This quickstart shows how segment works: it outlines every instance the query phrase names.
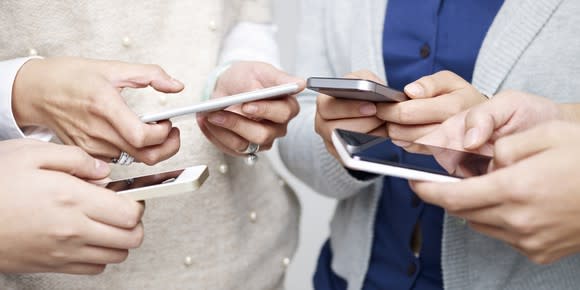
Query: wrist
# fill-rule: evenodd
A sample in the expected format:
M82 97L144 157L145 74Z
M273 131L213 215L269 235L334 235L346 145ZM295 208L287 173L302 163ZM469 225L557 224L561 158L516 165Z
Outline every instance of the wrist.
M12 109L15 121L19 127L37 126L42 124L42 122L38 120L40 116L35 108L42 105L38 98L42 96L42 91L40 90L41 82L41 78L36 77L43 71L42 66L45 61L42 59L31 59L22 65L15 76L12 92Z

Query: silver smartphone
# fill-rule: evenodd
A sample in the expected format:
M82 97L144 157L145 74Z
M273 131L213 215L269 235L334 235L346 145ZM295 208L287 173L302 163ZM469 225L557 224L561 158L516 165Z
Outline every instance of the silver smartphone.
M307 88L332 97L350 99L361 100L375 102L401 102L409 99L403 92L396 90L373 81L360 79L335 78L317 77L312 77L307 80Z
M488 156L445 148L414 143L414 153L420 152L421 154L433 156L442 168L431 168L415 162L413 158L401 160L397 154L391 149L396 146L396 142L388 138L380 137L339 129L335 129L332 134L332 142L345 167L355 170L413 180L436 182L453 182L468 177L477 176L487 173L492 158Z
M116 191L118 195L125 196L138 201L188 193L195 191L203 184L209 175L208 168L204 165L200 165L172 171L155 173L150 175L138 176L126 179L109 181L105 183L98 184L110 190Z
M165 120L184 115L203 112L209 112L222 110L230 106L250 102L267 99L276 98L297 93L299 89L299 85L295 83L292 83L263 89L245 93L229 96L213 99L186 107L168 110L163 112L148 114L140 117L143 122L147 123Z

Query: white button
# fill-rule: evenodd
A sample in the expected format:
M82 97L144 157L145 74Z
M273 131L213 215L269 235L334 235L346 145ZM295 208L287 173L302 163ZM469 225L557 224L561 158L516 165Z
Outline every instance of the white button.
M38 56L38 51L36 49L32 48L31 47L28 51L28 55L31 56Z
M217 23L213 20L211 20L208 25L208 28L212 31L216 31L217 29Z
M459 225L466 225L467 222L466 219L462 218L458 218L457 221Z
M249 166L254 166L256 163L258 159L257 155L253 154L251 154L245 157L245 163Z
M159 96L159 104L164 106L165 105L168 103L167 96L163 94Z
M185 266L189 267L190 266L193 264L193 260L191 256L187 256L184 258L184 262L183 262Z
M250 220L253 224L254 223L257 221L257 213L254 211L253 211L249 213Z
M132 42L130 37L126 36L122 38L122 44L124 47L128 47L131 46Z
M288 267L291 261L290 262L290 258L286 257L285 257L282 262L284 266L284 267Z
M228 165L226 164L221 164L218 169L221 174L227 174L229 169Z
M278 179L278 184L282 187L286 185L286 182L281 178Z

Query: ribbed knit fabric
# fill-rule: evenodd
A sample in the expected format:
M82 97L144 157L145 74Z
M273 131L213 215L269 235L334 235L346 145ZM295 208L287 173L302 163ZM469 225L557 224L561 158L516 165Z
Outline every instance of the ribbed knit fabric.
M514 89L535 93L560 102L580 102L580 38L577 31L580 26L580 0L506 0L487 35L476 64L473 82L482 92L492 95L501 90ZM314 187L317 192L340 200L331 224L331 240L333 255L332 267L336 274L348 281L348 290L361 290L369 259L373 225L381 184L357 181L327 152L321 139L313 130L315 103L311 97L303 99L301 115L290 125L288 138L282 139L279 145L281 157L292 172ZM297 74L304 76L340 76L359 69L368 69L385 78L380 43L387 0L363 0L359 1L337 0L303 0L301 29L299 35ZM445 289L457 290L474 289L578 289L580 284L580 256L576 255L546 266L536 265L505 244L472 231L461 219L445 216L442 246L442 264Z

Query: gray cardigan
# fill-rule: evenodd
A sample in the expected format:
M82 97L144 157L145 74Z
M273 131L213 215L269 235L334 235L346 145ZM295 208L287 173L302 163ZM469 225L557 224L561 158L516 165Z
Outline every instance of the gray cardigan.
M580 0L506 0L485 38L474 71L473 82L484 94L492 95L503 89L517 89L548 97L559 102L571 102L580 98L580 38L578 34L580 26ZM332 267L337 274L347 280L349 290L361 289L367 269L373 235L373 223L382 185L380 181L362 182L351 177L337 161L327 153L323 143L313 130L315 110L314 97L302 96L302 113L291 125L288 136L279 143L281 157L291 171L321 194L340 200L331 224L331 244L334 256ZM299 35L298 74L304 76L340 76L359 69L368 69L385 78L382 54L382 32L387 0L318 0L302 2L302 27ZM442 245L442 269L445 289L578 289L580 285L580 255L575 255L546 266L536 265L502 242L483 236L472 230L457 218L445 216Z

